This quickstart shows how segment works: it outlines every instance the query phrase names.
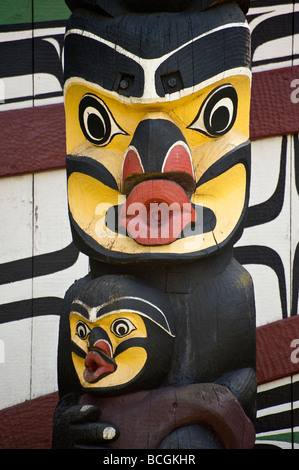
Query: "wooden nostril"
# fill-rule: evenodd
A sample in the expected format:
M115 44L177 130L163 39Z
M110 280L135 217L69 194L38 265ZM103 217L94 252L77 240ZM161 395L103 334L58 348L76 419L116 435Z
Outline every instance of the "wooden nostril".
M122 189L126 180L126 179L133 175L139 174L143 174L144 170L139 154L137 150L134 146L129 146L124 157L123 165L122 170Z

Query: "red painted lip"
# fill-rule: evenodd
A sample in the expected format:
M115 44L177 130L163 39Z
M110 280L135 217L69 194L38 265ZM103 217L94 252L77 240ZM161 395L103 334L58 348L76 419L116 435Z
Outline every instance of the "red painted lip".
M160 180L147 180L134 187L121 209L119 219L119 226L125 228L130 236L138 243L144 245L159 245L172 243L179 237L186 225L196 221L196 213L186 193L180 185L170 180Z
M116 369L116 365L112 357L112 353L110 348L107 342L103 341L97 341L93 347L93 349L88 352L85 358L85 363L84 378L88 383L92 383L97 381L107 375L113 373Z

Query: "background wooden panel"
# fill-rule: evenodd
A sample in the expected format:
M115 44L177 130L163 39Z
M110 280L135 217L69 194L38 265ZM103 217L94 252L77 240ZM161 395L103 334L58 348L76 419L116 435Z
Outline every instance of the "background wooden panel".
M293 449L293 433L292 400L292 377L285 377L285 378L263 384L258 387L257 413L256 428L256 446L259 450L261 448L270 449L276 448L287 449Z
M294 449L299 449L299 374L297 374L292 377L292 395L293 401L292 405L293 411L293 435Z
M272 136L297 133L299 130L299 65L286 68L282 68L253 73L252 88L252 98L250 122L250 127L251 139L254 140Z
M60 304L66 291L74 280L86 274L88 270L88 258L83 255L78 255L77 250L68 248L72 242L67 213L65 170L57 171L2 178L0 184L0 217L7 222L0 225L0 256L1 262L0 273L4 271L0 286L1 299L0 312L0 336L5 348L5 362L0 365L0 409L53 392L57 389L56 372L56 363L59 311ZM5 282L5 276L9 276L12 282Z
M46 0L33 0L33 40L34 44L33 71L34 106L46 105L55 102L61 102L62 89L63 83L62 65L63 55L63 35L65 20L69 16L69 11L64 1L58 1L50 2Z
M56 393L47 395L13 407L0 410L0 449L51 449L52 429L53 414L58 398Z
M244 234L236 246L235 252L237 257L246 267L254 279L257 311L257 326L281 319L297 312L298 306L298 294L293 288L293 280L296 275L294 260L291 256L299 242L297 222L297 217L292 217L291 208L298 205L298 192L294 188L298 171L298 165L295 169L294 163L298 156L295 152L296 136L284 136L255 141L252 145L252 176L251 180L249 208Z
M257 333L257 375L258 383L261 384L277 380L285 376L295 375L299 370L299 353L298 358L294 363L292 352L296 352L291 346L293 340L299 337L299 316L297 315L286 319L264 325L258 328ZM298 340L298 352L299 350L299 338Z
M54 0L50 2L46 0L18 0L18 8L9 8L7 4L2 2L0 9L0 51L2 60L0 70L0 75L2 95L0 101L0 110L18 109L57 103L62 103L62 60L63 38L66 20L70 13L63 0Z
M252 44L252 59L253 71L257 72L282 68L293 66L293 41L295 17L295 6L297 2L289 0L284 1L268 0L252 0L250 9L247 16L251 30Z
M32 178L29 174L12 178L2 179L0 187L0 213L2 222L0 226L0 254L2 263L32 256L32 232L33 228L32 219ZM1 396L0 400L2 408L30 399L31 363L31 341L32 321L29 317L25 322L14 321L0 325L0 337L3 341L5 352L5 362L0 364ZM0 285L0 296L2 304L21 301L25 299L30 299L32 295L32 269L30 269L29 277L23 282L16 285L6 284Z
M34 299L44 298L48 297L62 299L73 280L87 273L88 267L88 258L81 254L77 261L68 268L61 270L48 274L39 276L37 262L40 256L48 254L45 269L51 264L51 254L58 252L72 243L67 211L66 178L64 171L53 171L34 174L33 197L34 204L33 233L33 278L32 295ZM32 349L38 353L32 354L31 391L31 399L56 390L56 370L57 356L55 347L58 339L59 318L56 311L51 311L51 303L47 308L46 312L41 311L41 308L37 302L33 307Z
M6 176L26 173L65 167L65 142L64 111L63 106L58 104L32 108L26 108L15 111L3 111L0 115L0 125L2 129L2 135L3 139L0 143L0 157L1 165L0 176Z

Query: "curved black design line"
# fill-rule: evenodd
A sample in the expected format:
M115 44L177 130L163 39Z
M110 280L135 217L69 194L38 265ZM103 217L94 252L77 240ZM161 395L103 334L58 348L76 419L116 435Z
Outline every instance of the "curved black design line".
M287 308L286 285L286 281L285 272L282 260L276 251L266 246L251 245L251 246L238 247L234 248L234 256L242 265L247 264L256 264L265 265L273 269L276 274L278 279L280 296L281 302L282 314L282 318L287 318L288 314Z
M296 248L294 257L293 262L293 269L292 290L292 299L291 312L291 316L297 315L298 306L299 286L299 243L298 243Z
M60 316L63 302L63 298L51 297L43 297L41 298L27 299L15 302L0 305L0 324L9 322L22 320L39 316L52 315Z
M66 247L57 251L45 254L4 263L0 265L0 285L32 278L55 273L70 267L75 263L79 255L79 251L72 242Z
M298 12L291 11L283 14L273 11L273 15L265 19L253 29L251 37L252 51L252 57L254 57L254 53L258 47L272 40L280 39L289 37L295 33L294 26L298 21ZM269 57L270 58L259 61L253 61L253 66L264 65L268 63L283 62L292 58L292 56L282 56L277 58ZM259 13L248 13L247 18L249 23L256 18L265 13L257 14ZM270 9L274 5L280 5L284 2L280 0L275 2L269 2ZM252 5L254 7L265 6L265 2L257 2ZM289 2L291 7L292 2ZM265 30L268 33L265 35Z
M258 225L264 224L273 220L278 216L281 211L283 206L285 189L286 170L287 148L287 136L283 136L282 141L281 150L281 154L280 169L278 181L276 188L272 196L266 201L262 203L249 207L247 214L246 222L245 227L250 227Z
M294 161L295 169L295 182L298 195L299 197L299 141L298 134L296 134L292 137L294 137L294 157L295 163Z

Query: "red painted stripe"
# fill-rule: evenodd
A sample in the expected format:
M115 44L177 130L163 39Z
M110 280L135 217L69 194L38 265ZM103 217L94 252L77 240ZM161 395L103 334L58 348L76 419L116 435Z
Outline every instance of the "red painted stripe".
M262 326L257 329L257 365L256 363L257 379L259 384L265 383L285 377L297 374L299 373L299 362L292 362L293 357L292 354L296 355L296 348L290 346L294 339L299 339L299 315L296 316L291 317ZM298 359L299 361L299 354L297 354Z
M10 111L4 111L0 113L0 127L1 131L0 156L0 176L5 176L60 168L65 166L65 132L64 109L62 104L51 105Z
M52 105L9 111L0 112L1 139L0 150L0 176L5 176L65 167L65 125L63 104ZM299 133L299 100L299 76L299 66L286 68L257 73L253 73L251 114L250 121L250 138L255 140L272 136Z
M250 134L251 140L259 139L273 136L299 133L299 66L279 69L256 73L253 74L252 85L251 111L250 122Z
M0 411L0 449L51 449L52 437L52 431L53 415L58 399L58 393L53 393L1 410Z

